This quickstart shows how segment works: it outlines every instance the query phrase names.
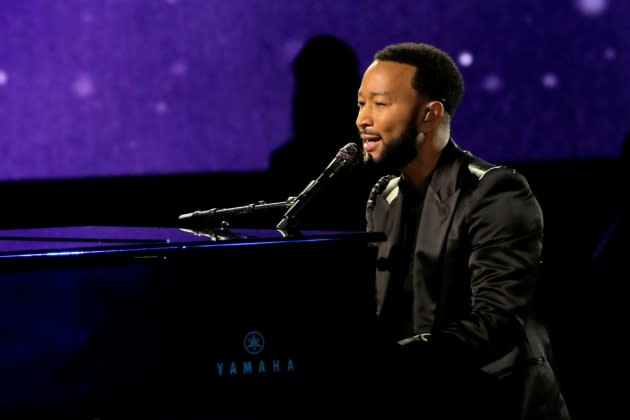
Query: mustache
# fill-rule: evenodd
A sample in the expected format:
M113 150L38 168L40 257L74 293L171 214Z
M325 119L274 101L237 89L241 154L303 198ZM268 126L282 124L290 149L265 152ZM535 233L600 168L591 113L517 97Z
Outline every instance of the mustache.
M359 129L359 134L374 135L378 135L378 132L372 131L368 129Z

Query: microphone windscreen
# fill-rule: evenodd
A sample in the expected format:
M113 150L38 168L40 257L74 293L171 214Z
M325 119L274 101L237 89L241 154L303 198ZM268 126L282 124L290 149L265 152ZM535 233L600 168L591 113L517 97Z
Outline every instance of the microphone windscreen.
M352 142L347 144L340 149L337 154L337 158L344 161L344 166L351 166L357 163L362 157L362 155L357 144Z

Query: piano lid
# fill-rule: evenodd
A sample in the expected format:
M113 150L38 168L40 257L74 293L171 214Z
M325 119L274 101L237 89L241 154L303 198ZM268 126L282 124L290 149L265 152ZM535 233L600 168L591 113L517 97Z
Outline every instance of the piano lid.
M21 229L0 229L0 258L31 256L50 256L75 253L109 253L127 250L183 249L189 247L241 243L253 244L259 242L339 239L366 235L366 232L338 231L302 231L295 235L279 230L245 229L189 229L174 227L99 226L68 226L64 227L29 228Z

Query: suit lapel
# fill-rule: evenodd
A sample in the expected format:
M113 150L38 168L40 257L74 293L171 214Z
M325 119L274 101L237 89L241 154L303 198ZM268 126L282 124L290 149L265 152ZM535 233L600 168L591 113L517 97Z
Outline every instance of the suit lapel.
M423 206L421 219L417 234L416 247L416 255L421 254L422 267L420 267L422 272L430 275L434 274L436 266L440 260L444 247L444 243L454 212L459 195L459 190L452 193L443 201L439 193L429 186Z
M457 158L459 150L450 142L435 169L424 200L420 222L417 233L413 274L415 295L414 302L414 317L416 325L430 328L434 320L435 293L440 281L441 262L445 247L445 243L461 190L457 186L458 175L461 165L461 160Z
M435 169L425 197L420 223L417 235L416 251L422 253L429 262L434 264L438 262L441 256L446 235L455 210L460 191L457 186L458 176L462 161L457 157L462 153L451 140L444 150L438 164Z

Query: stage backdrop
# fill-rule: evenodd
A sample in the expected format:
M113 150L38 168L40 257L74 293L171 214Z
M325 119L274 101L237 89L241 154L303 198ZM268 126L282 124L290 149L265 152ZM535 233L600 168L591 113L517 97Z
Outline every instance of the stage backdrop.
M308 133L313 151L350 140L350 135L329 123L329 116L356 104L355 83L311 82L320 98L310 102L311 112L298 117L296 60L309 40L321 34L335 37L356 53L356 71L362 73L375 51L388 43L411 40L432 43L448 51L460 65L466 81L466 94L454 122L453 135L460 145L496 162L616 157L625 134L630 128L629 112L630 38L630 2L623 0L465 0L439 3L425 0L296 1L284 0L1 0L0 11L0 181L79 178L83 177L263 171L268 168L272 152L294 137L297 123ZM319 73L352 70L352 60L325 53L305 65ZM339 96L341 89L349 89L350 95Z

